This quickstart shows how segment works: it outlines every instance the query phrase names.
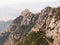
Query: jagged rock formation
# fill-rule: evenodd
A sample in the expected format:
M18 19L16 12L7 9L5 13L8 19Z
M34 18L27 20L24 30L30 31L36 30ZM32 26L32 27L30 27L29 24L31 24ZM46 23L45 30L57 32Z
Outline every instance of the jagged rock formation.
M9 24L9 27L6 32L2 33L4 35L0 36L0 40L3 39L3 42L2 40L3 44L0 43L2 45L14 45L17 41L21 41L22 37L23 38L28 34L33 31L39 32L43 32L41 31L45 32L45 35L49 44L50 45L60 45L60 7L56 8L47 7L45 8L39 13L34 14L34 13L31 12L27 9L24 10L19 17L16 18L11 24L10 26ZM3 38L6 37L5 39ZM8 36L7 37L7 35L8 35ZM2 38L1 39L1 37L2 37ZM44 42L43 41L43 43L44 43Z

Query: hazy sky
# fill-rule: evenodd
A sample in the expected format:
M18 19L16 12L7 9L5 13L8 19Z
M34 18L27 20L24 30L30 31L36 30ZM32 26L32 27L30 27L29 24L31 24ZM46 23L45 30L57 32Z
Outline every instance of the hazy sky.
M0 0L0 21L5 21L13 19L20 15L21 11L27 8L31 11L34 12L39 12L44 8L47 6L56 7L60 6L60 1L58 0Z

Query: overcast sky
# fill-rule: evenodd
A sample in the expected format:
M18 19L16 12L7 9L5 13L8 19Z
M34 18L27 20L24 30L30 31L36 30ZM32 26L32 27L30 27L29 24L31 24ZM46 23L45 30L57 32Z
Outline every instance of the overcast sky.
M44 8L47 6L56 7L60 6L60 1L58 0L0 0L0 21L5 21L13 19L20 15L21 11L27 8L31 11L34 12L39 12Z

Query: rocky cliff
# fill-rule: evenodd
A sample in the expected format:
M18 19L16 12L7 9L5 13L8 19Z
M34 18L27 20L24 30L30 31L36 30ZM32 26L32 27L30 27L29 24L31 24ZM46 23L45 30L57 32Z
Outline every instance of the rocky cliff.
M24 41L22 41L24 37L25 37L29 34L34 31L35 32L37 33L38 32L42 33L43 31L45 35L43 36L47 38L44 38L47 40L48 44L49 45L60 45L60 7L55 8L49 7L47 7L45 8L40 12L35 14L31 12L27 9L23 10L20 15L19 17L18 17L14 20L13 21L9 26L7 30L5 32L1 33L0 38L1 41L0 42L1 42L0 45L13 45L17 42L20 41L22 43L24 44L22 44L19 45L23 45L25 44L24 43ZM37 43L36 45L38 45ZM41 35L40 34L40 36L41 36ZM37 36L37 38L38 38L38 37ZM43 43L44 43L44 42L43 41ZM28 45L29 45L29 44L28 43ZM41 45L42 45L42 44L41 43Z

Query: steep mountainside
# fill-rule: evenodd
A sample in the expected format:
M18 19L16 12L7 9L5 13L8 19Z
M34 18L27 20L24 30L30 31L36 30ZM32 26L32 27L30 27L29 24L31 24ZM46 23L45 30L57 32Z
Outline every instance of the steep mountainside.
M35 14L31 12L27 9L23 10L20 15L20 16L15 19L9 26L7 30L5 32L1 33L0 38L0 45L60 45L60 7L56 8L47 7L45 8L40 12Z

